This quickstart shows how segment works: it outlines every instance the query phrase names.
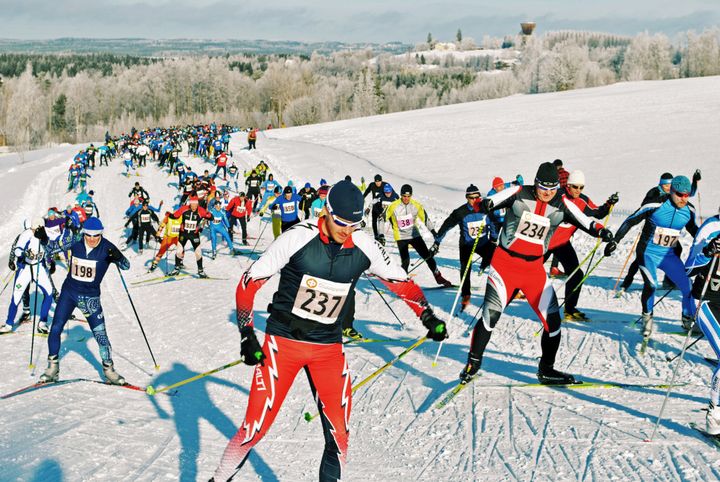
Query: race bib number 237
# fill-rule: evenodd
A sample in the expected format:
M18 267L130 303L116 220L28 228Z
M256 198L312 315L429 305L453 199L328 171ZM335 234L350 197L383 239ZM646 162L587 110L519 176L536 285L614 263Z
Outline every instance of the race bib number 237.
M337 319L343 307L349 292L352 283L339 283L312 276L305 274L302 279L293 306L292 313L300 317L326 324L333 324Z

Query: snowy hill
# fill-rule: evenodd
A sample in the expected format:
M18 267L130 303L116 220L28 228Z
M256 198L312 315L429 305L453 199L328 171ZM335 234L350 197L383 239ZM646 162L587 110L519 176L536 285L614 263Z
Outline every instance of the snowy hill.
M454 319L437 368L430 366L438 345L427 342L354 394L347 481L453 480L717 480L720 476L720 454L687 425L704 422L711 370L703 358L712 352L704 341L689 350L678 377L687 385L676 388L655 442L646 443L666 390L648 387L575 390L507 387L508 383L534 383L539 353L538 323L527 304L515 301L501 318L486 353L482 376L442 411L435 404L455 383L466 358L469 338L463 336L465 320ZM720 178L716 141L720 126L720 77L674 81L630 83L562 93L517 97L267 132L258 139L259 151L246 151L244 134L235 136L230 146L241 169L265 159L280 182L335 181L349 173L356 182L379 172L397 188L408 181L437 223L463 200L464 189L471 181L486 192L494 175L511 180L519 172L530 183L540 161L562 158L568 170L583 169L587 179L586 194L600 203L617 190L621 196L617 211L632 211L664 170L690 176L696 167L704 171L697 203L706 217L718 211L720 193L712 187ZM252 369L240 365L181 387L175 396L156 396L88 382L54 386L0 401L0 480L208 480L244 414ZM116 270L107 272L102 299L117 369L133 384L162 387L238 359L239 339L234 322L234 291L241 272L251 263L246 257L230 258L223 243L216 261L204 260L207 274L228 280L186 280L129 288L161 370L156 372ZM612 258L605 260L585 285L579 306L597 321L587 324L566 324L556 366L588 381L613 381L633 384L664 383L674 367L664 357L679 352L683 337L659 333L644 356L639 353L640 334L629 325L640 313L639 290L617 299L612 296L613 284L635 236L631 233ZM305 423L302 413L315 410L305 377L298 377L272 429L254 452L238 480L315 481L323 444L319 422ZM65 206L73 197L65 192L67 163L77 148L72 146L37 152L22 166L6 155L0 161L6 219L0 228L4 258L25 217L41 216L49 205ZM92 172L89 187L94 189L108 238L119 245L128 190L139 180L156 201L174 202L175 181L150 164L139 177L123 177L119 160ZM0 336L0 395L34 382L45 367L46 339L32 336L25 324L14 335ZM367 281L358 284L356 327L368 337L417 339L425 331L401 300L389 301L408 327L403 331ZM97 347L86 324L70 320L61 353L61 378L101 378ZM408 342L346 347L351 370L356 383L401 352ZM655 309L659 331L678 331L679 295L674 291ZM451 281L458 282L456 230L447 237L437 258L441 270ZM127 251L132 267L125 275L128 283L144 278L150 255ZM275 277L257 294L256 323L262 332L266 307L278 282ZM447 319L455 292L436 290L426 292L439 315ZM474 272L471 315L481 306L485 278ZM574 242L581 257L595 242L581 233ZM415 280L422 286L434 286L430 272L422 266ZM266 248L272 236L266 229L257 249ZM196 170L207 169L199 158L186 160ZM250 222L251 237L259 234L261 222ZM0 299L0 311L8 308L9 292ZM66 271L59 267L54 280L59 286ZM28 369L33 338L35 369ZM614 214L610 224L616 228L624 217ZM397 257L393 242L388 250Z

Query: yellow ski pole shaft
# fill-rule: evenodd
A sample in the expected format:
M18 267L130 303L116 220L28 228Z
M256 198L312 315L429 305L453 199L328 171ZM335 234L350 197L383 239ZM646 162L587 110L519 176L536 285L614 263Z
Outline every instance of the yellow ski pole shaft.
M455 317L455 309L461 293L462 287L469 272L470 268L472 264L473 257L477 245L482 233L478 233L469 256L465 269L458 288L456 294L451 310L450 315L450 319L446 325L446 330L450 323ZM441 351L444 341L443 339L440 343L432 364L433 367L437 366L437 361Z
M393 365L403 357L426 341L427 341L428 337L422 337L416 341L393 359L388 362L371 374L357 384L354 385L351 392L353 393L379 375L388 368ZM316 418L320 414L311 415L308 411L304 415L305 420L309 422Z
M207 376L237 365L242 363L243 359L239 359L215 369L202 373L181 381L166 387L160 389L156 389L150 385L146 388L146 393L149 395L155 395L156 393L160 393L182 386Z
M641 235L641 232L639 232L623 265L617 279L613 289L615 292L619 283L623 273L633 253L634 252Z

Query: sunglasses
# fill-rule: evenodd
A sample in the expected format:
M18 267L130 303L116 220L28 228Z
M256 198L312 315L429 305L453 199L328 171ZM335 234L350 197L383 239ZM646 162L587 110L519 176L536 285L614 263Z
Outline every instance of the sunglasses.
M101 234L89 235L91 234L84 234L84 236L92 238L97 238L101 236Z
M574 189L582 191L584 189L584 185L570 185L569 183L568 187Z
M690 194L688 193L680 193L676 191L673 191L673 194L678 197L682 199L686 199L690 197Z
M470 195L465 197L469 200L476 200L480 198L480 196L478 195Z
M547 186L538 183L537 185L536 183L536 187L543 191L554 191L558 189L558 184L556 184L551 186Z

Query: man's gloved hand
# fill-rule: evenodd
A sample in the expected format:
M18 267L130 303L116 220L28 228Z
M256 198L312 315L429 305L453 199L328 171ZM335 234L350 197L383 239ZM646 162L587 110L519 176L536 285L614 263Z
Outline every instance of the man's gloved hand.
M436 341L442 341L448 337L448 335L445 322L436 317L431 309L427 308L421 314L420 318L424 326L429 330L426 336Z
M708 257L711 257L715 255L720 254L720 235L711 240L703 249L703 254Z
M118 262L122 260L123 256L119 250L114 246L111 246L108 250L106 260L111 263Z
M262 350L262 348L258 341L253 328L248 326L240 330L241 336L241 340L240 351L242 360L246 365L253 366L259 364L263 365L264 363L265 355Z
M614 238L613 234L610 230L606 228L602 228L599 232L598 234L600 238L601 238L603 242L611 242Z
M438 253L439 249L439 245L437 241L435 241L430 248L429 251L431 255L431 256L435 256Z
M365 209L364 214L365 216L369 215L370 211L370 208L369 207Z
M605 247L604 252L604 256L611 256L613 252L617 249L617 242L613 240L613 241L608 242L608 243Z
M10 259L8 263L8 266L11 271L15 271L16 270L16 266L14 260Z
M693 179L692 177L693 182L697 182L701 180L702 178L700 169L696 169L696 170L693 175Z
M494 202L489 198L485 198L481 201L480 212L486 213L486 214L491 212L492 211L494 206Z
M615 193L611 195L606 202L607 205L614 205L618 203L619 202L619 198L618 193Z
M56 270L56 264L54 260L52 259L50 259L49 264L49 269L48 267L49 273L50 275L54 274Z

